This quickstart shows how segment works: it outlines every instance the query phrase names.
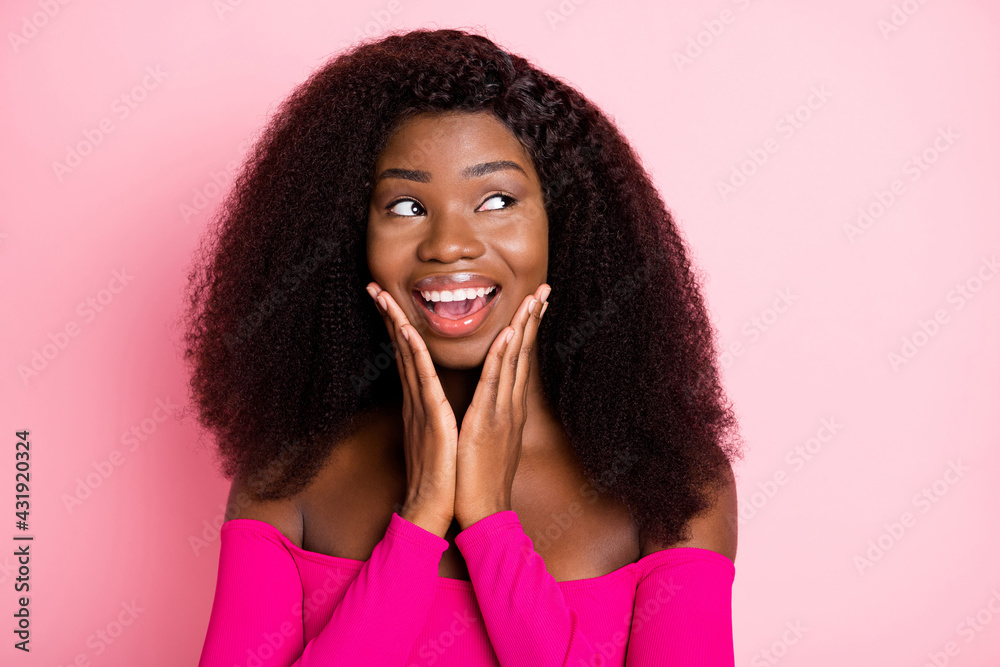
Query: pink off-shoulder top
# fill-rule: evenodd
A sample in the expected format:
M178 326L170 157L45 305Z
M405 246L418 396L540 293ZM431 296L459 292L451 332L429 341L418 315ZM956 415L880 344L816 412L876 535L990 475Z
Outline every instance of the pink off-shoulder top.
M223 524L217 585L199 667L425 666L635 667L644 666L729 667L734 666L731 603L735 566L725 555L706 549L686 547L657 551L601 577L555 582L512 509L488 515L458 533L454 541L465 559L471 581L439 577L439 563L449 541L393 514L385 534L366 562L302 550L267 522L236 518Z

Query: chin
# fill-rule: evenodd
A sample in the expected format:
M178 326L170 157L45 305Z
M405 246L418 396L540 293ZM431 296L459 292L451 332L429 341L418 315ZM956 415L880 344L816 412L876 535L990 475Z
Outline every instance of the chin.
M433 345L427 343L426 337L424 341L433 362L438 367L456 370L469 370L483 367L494 336L489 342L485 343L481 349L470 340L442 338L434 341Z

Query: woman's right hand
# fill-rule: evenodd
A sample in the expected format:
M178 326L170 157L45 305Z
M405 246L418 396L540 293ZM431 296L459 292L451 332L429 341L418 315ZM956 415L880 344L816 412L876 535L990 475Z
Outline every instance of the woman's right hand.
M407 495L400 517L444 538L453 520L456 484L458 428L454 413L445 395L432 360L424 342L391 295L375 282L370 282L366 288L383 318L393 344L403 392L404 448L407 472Z

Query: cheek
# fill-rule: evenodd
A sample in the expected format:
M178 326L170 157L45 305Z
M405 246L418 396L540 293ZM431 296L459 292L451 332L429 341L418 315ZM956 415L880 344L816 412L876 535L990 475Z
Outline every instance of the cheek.
M548 236L547 227L538 230L529 237L525 253L526 263L537 271L537 275L539 282L543 282L547 274L548 252Z
M548 246L548 236L547 231L540 235L535 246L537 256L537 260L539 264L544 266L547 274Z
M392 272L393 267L400 265L395 255L398 251L398 247L389 241L384 235L369 227L366 240L366 253L369 270L373 278L385 288L384 284Z
M517 275L519 280L530 282L537 280L538 283L544 282L547 275L548 253L548 241L547 228L536 224L525 224L521 229L514 231L509 230L502 234L498 234L492 239L491 243L505 262Z

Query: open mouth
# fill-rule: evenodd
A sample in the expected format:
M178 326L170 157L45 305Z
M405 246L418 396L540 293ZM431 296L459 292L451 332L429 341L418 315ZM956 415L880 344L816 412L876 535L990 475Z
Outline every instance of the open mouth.
M500 289L499 285L486 288L475 288L461 289L442 292L432 291L414 291L414 298L433 314L441 318L449 320L458 320L469 317L487 306L497 295Z

